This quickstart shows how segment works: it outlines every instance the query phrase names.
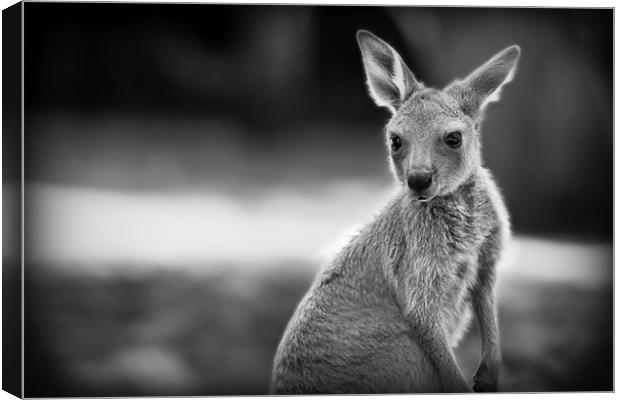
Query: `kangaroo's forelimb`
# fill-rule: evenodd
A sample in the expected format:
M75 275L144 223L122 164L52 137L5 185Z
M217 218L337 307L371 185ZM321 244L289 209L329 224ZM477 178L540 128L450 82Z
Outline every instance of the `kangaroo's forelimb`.
M449 344L448 336L441 312L439 291L437 286L441 285L441 278L437 276L430 285L420 285L412 279L406 279L399 292L403 306L405 317L416 340L436 369L440 377L444 392L449 393L471 392L472 390L460 370L453 352Z
M441 380L444 392L449 393L471 392L471 388L459 369L453 352L449 345L448 340L439 317L434 316L427 319L426 324L412 324L411 328L418 343L423 349L437 370ZM413 321L417 321L419 316L409 315L408 320ZM436 334L441 331L443 334Z
M481 362L474 376L474 390L478 392L486 392L497 391L499 375L499 370L501 363L501 355L499 343L499 334L497 316L497 306L494 292L496 277L496 265L498 261L500 248L498 235L491 235L483 245L480 252L479 259L480 266L476 285L472 289L472 302L474 313L478 321L481 343Z

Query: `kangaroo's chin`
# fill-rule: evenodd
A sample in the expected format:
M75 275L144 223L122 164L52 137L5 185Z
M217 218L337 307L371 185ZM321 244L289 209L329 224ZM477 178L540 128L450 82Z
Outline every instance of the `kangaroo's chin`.
M425 203L430 201L434 199L437 196L434 194L429 196L415 195L416 200L421 203Z
M440 188L438 187L430 193L415 193L411 192L411 194L414 199L420 203L426 203L434 199L440 192Z

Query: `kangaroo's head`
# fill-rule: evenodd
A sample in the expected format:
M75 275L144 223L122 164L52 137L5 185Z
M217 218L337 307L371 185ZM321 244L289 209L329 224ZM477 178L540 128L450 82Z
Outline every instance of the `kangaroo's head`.
M388 44L367 31L358 31L357 38L361 51L370 95L379 106L387 107L393 115L386 127L386 139L393 172L400 183L419 201L428 201L437 196L444 196L454 192L473 175L481 165L481 156L479 127L486 104L499 99L500 87L512 79L520 53L519 47L514 45L504 49L464 79L455 81L442 90L427 88L417 80L397 52Z

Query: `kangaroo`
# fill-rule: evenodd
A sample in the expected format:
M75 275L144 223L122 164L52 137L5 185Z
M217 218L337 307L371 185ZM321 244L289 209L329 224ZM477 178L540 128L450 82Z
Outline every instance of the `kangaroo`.
M388 44L367 31L361 30L357 34L370 95L378 105L389 109L392 114L385 131L390 164L400 190L373 220L363 228L317 276L289 322L275 354L271 391L275 394L299 394L453 392L473 391L458 366L453 351L474 315L479 323L481 342L481 361L473 379L474 391L496 391L501 360L495 294L496 266L510 234L509 217L497 186L481 160L480 125L486 104L497 99L501 87L512 79L521 50L515 44L498 53L464 79L455 81L442 90L427 88L415 78L398 53Z

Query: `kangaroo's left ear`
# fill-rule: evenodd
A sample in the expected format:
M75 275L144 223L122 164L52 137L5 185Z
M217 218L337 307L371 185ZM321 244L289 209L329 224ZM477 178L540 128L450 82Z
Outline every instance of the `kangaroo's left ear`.
M488 103L499 100L502 86L511 81L515 73L518 60L520 56L520 47L516 45L512 45L497 54L484 64L471 73L467 78L453 83L446 90L456 98L460 105L462 110L468 115L474 117L480 114Z

